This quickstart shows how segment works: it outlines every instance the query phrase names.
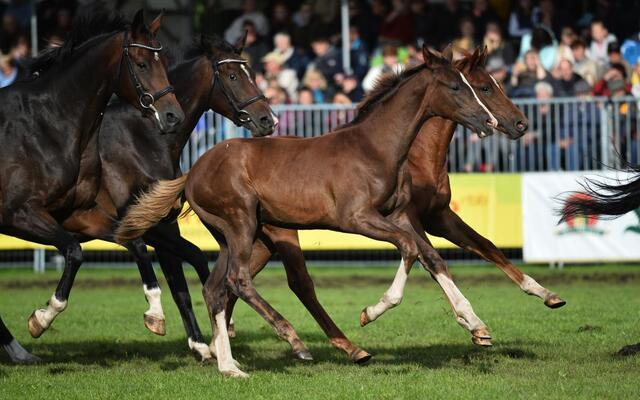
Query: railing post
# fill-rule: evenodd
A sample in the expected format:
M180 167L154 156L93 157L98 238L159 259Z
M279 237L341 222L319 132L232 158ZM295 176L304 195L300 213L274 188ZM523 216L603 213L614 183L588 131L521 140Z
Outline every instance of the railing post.
M33 249L33 269L34 273L44 273L45 271L45 249L41 248L37 248Z
M601 150L600 159L601 165L609 166L609 158L611 142L613 138L609 136L612 131L611 127L612 125L611 114L608 109L610 107L610 103L608 101L604 101L599 108L600 110L600 144Z

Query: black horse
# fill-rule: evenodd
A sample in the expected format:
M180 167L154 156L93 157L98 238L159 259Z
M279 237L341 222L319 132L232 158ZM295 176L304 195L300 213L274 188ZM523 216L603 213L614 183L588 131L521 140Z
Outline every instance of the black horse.
M93 207L98 190L100 167L97 145L97 133L107 103L114 92L159 125L160 130L168 132L174 130L184 116L168 82L164 62L159 53L163 47L154 38L161 24L161 15L147 26L142 11L138 12L130 25L119 16L102 10L91 15L80 15L74 22L74 28L64 45L47 50L28 64L29 79L0 90L0 204L0 233L56 247L65 257L64 279L50 299L48 309L36 316L40 324L47 324L55 314L65 308L72 282L82 261L82 253L78 240L60 225L74 210ZM4 324L0 320L0 341L14 362L33 362L38 360L19 345Z
M272 134L277 122L266 100L254 83L254 75L240 55L244 46L244 38L234 45L221 40L202 37L182 53L182 60L169 69L169 77L175 88L175 94L185 111L185 120L178 128L176 134L159 136L157 127L151 121L140 119L135 108L119 102L108 105L99 134L99 149L102 166L102 175L95 208L79 209L62 224L65 229L82 235L81 241L95 239L113 241L114 224L138 195L158 180L174 179L182 175L179 163L182 151L202 114L210 108L249 129L256 137ZM181 263L184 259L194 266L202 283L208 278L209 272L206 256L194 245L181 237L178 225L175 221L160 224L144 236L144 241L155 248L160 264L181 314L188 338L189 347L205 358L211 357L195 317ZM160 291L156 277L148 258L139 255L147 251L141 240L131 248L138 261L138 265L144 284L144 291L150 307L144 316L145 326L156 334L164 335L164 316L160 302ZM34 337L41 336L43 329L31 331Z

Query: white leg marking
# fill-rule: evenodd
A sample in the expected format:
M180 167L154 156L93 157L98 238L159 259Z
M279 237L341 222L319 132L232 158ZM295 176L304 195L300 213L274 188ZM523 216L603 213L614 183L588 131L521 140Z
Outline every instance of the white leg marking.
M158 287L150 289L147 288L146 284L142 286L147 301L149 305L149 309L143 314L156 317L163 320L165 319L161 302L161 289Z
M48 329L50 325L59 313L63 312L66 308L68 303L67 301L59 301L56 297L54 293L49 301L46 309L40 309L35 311L35 316L38 322L44 329Z
M376 305L367 307L365 311L369 320L373 321L390 309L395 307L401 303L408 276L408 271L403 258L400 262L399 266L393 281L390 287Z
M42 361L40 358L30 354L27 350L22 347L16 339L14 339L8 344L3 346L7 352L9 356L14 363L34 363Z
M460 75L463 81L468 87L471 91L474 97L478 103L490 117L490 122L492 126L494 128L498 126L498 122L497 120L489 110L482 102L479 98L470 84L462 72L459 72Z
M436 274L435 277L436 280L442 288L450 303L454 311L458 323L466 329L470 331L486 326L477 316L474 312L469 301L464 296L450 278L443 274Z
M188 338L188 345L190 349L196 353L201 356L201 360L203 361L214 358L210 350L209 346L204 343L198 342L193 341L191 338Z
M550 292L539 284L531 277L525 274L521 285L521 289L527 294L534 295L544 300Z
M225 310L215 315L215 322L214 341L219 371L228 376L245 378L249 377L249 375L240 370L236 365L232 355L226 324Z

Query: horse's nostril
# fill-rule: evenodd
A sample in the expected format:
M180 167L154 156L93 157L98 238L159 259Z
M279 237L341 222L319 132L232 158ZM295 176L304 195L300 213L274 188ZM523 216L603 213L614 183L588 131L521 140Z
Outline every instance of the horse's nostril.
M270 117L266 116L264 116L260 118L260 123L263 127L268 128L273 126L273 121Z
M517 121L515 125L516 129L520 132L524 132L527 128L527 124L525 122L521 121Z

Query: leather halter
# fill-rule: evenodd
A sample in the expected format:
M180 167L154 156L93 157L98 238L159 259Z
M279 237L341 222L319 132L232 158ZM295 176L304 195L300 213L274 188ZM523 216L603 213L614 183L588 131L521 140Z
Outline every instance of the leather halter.
M170 93L174 92L174 88L170 85L152 95L144 86L136 74L129 52L129 48L135 47L155 52L159 52L163 49L162 45L155 47L149 46L142 44L129 42L128 31L124 31L123 52L123 56L121 60L119 71L121 70L122 60L125 59L129 74L132 79L139 98L139 103L143 110L151 110L156 112L154 105L155 102L162 97Z
M218 61L213 64L214 74L210 91L209 92L209 98L210 98L216 83L218 82L223 93L229 103L233 109L234 116L233 114L234 123L239 126L253 121L250 116L250 114L244 109L248 106L260 100L267 100L265 96L258 90L260 94L243 101L237 101L230 90L225 86L224 81L220 75L219 66L223 64L234 63L244 65L248 63L246 60L238 59L224 59L219 61Z

